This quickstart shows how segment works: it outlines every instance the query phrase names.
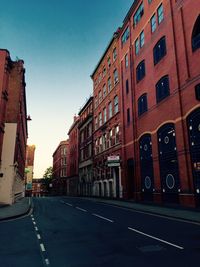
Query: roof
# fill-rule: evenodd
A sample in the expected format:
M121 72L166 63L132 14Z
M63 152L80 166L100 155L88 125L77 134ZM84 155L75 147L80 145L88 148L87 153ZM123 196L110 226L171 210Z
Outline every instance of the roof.
M100 65L104 58L107 52L111 46L114 40L118 37L119 29L118 27L118 29L113 35L104 52L96 66L94 70L90 76L92 79L94 75Z

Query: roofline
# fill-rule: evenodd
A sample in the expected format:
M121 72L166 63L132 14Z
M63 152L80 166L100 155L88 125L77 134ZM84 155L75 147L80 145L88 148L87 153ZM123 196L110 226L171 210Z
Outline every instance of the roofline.
M79 116L76 120L77 121L74 121L70 128L68 132L68 136L70 133L76 125L77 124L78 124L80 120Z
M61 145L68 145L69 143L68 139L66 140L60 141L59 145L57 147L52 156L53 157L58 150ZM65 142L66 142L66 143L65 144Z
M104 58L107 52L111 46L114 40L118 37L119 29L118 27L118 30L115 32L114 33L104 52L97 64L94 70L90 76L92 79L94 75L100 65Z
M80 115L82 112L92 100L93 98L93 96L90 96L89 98L80 110L78 114L80 117Z
M123 26L121 27L125 27L124 26L129 19L132 14L132 13L136 6L139 1L140 0L133 0L133 3L130 8L125 17L123 21Z

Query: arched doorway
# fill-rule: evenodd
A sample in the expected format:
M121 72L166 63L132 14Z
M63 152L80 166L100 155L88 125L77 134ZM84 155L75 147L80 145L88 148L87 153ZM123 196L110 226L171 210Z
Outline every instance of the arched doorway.
M150 134L146 134L141 137L139 142L140 150L140 163L141 175L141 179L142 191L143 199L146 200L152 201L153 200L154 180L153 163L152 152L152 147L151 136Z
M177 203L179 199L178 196L178 191L180 186L179 173L178 161L177 154L175 128L173 123L169 123L164 125L159 129L157 134L158 140L159 163L160 167L160 173L163 201L169 203Z
M195 195L196 199L197 205L200 206L200 108L199 108L195 110L188 116L187 121L188 131L189 137L190 155L191 157L192 169Z

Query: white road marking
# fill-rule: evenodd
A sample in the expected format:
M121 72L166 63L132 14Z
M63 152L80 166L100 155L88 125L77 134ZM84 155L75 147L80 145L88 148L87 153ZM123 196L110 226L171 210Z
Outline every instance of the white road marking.
M72 206L72 204L65 202L63 203L67 204L65 205Z
M40 246L40 247L42 251L42 252L46 251L44 246L45 245L41 243Z
M41 238L40 234L37 234L37 238L40 239L41 239Z
M38 231L38 229L39 228L35 227L35 230Z
M46 266L47 265L49 265L50 264L49 259L45 259Z
M105 217L101 216L97 214L92 213L92 215L105 220L113 223L113 220L111 220Z
M32 221L34 221L34 218L32 218Z
M34 226L35 224L37 223L33 221Z
M79 207L77 207L75 208L84 212L86 212L88 211Z
M151 235L145 234L147 233L142 232L130 227L128 227L128 229L137 233L148 237L159 241L166 244L170 245L179 249L183 250L184 248L180 246L174 244L166 241L162 239L160 239Z

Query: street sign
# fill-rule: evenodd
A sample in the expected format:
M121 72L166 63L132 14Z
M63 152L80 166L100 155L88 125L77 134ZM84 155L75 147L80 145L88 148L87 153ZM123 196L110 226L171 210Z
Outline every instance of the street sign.
M108 162L108 167L119 167L120 165L120 163L114 162L110 162L109 164Z
M108 156L107 159L108 163L110 161L116 161L114 162L118 161L119 162L120 161L120 157L115 155L111 155L113 156Z

